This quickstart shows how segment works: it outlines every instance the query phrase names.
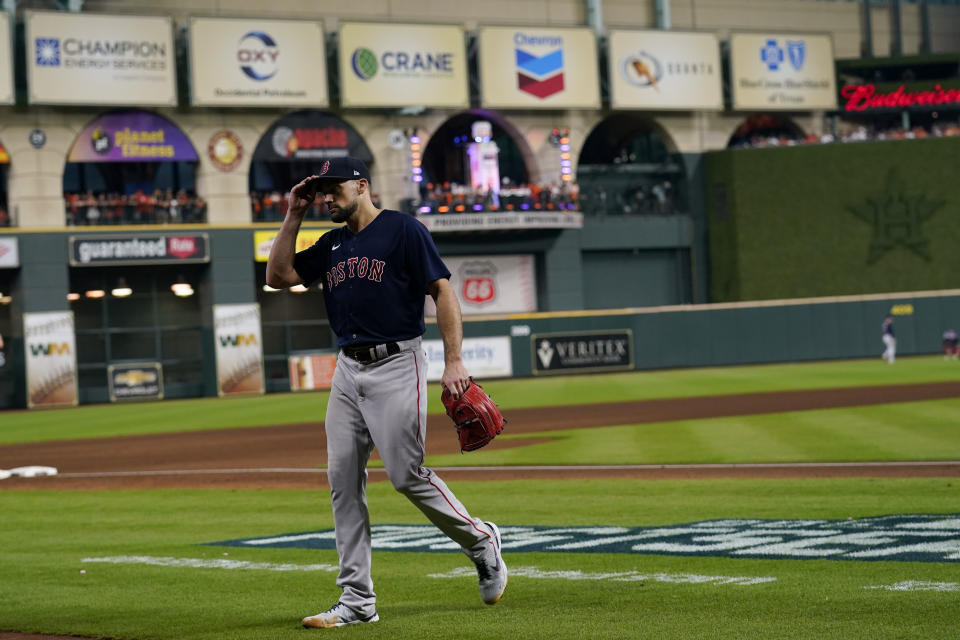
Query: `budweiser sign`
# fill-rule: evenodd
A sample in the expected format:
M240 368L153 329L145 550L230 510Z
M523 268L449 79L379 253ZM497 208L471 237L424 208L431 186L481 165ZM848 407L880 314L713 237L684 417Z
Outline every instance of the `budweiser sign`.
M860 112L877 109L886 109L919 106L932 106L960 104L960 89L954 88L945 89L939 84L935 85L933 89L914 91L909 91L902 85L892 92L884 93L878 92L874 84L847 85L841 88L841 95L845 101L845 110L849 112Z

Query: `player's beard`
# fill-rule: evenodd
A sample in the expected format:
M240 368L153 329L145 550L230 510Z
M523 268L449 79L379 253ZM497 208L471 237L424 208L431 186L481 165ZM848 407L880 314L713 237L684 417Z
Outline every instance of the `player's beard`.
M331 213L331 220L336 223L340 223L345 222L357 211L359 204L355 199L352 203L344 207L339 207Z

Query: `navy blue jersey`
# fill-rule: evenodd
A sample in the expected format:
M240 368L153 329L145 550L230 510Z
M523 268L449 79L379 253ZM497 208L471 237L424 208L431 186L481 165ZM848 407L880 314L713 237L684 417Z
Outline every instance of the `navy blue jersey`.
M436 280L450 277L450 272L441 260L430 234L422 224L410 215L391 210L383 210L371 223L357 234L352 233L346 225L326 233L312 246L296 254L293 266L305 284L321 281L329 320L341 346L398 341L416 337L424 334L424 304L429 284Z
M884 335L889 335L893 338L895 335L892 321L884 321L882 326Z

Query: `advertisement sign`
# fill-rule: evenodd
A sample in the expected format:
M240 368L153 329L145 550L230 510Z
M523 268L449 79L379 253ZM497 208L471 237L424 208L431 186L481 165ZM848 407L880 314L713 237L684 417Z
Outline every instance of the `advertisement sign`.
M483 27L479 31L479 66L483 107L499 108L600 108L600 95L596 37L592 28L575 28Z
M27 11L25 17L26 61L30 104L176 106L176 51L173 40L172 18L164 16L126 16L70 12L43 12Z
M432 233L501 229L542 229L571 228L578 229L583 227L583 214L575 211L531 212L512 211L503 213L461 213L454 215L430 214L421 214L417 216L418 220Z
M531 336L532 360L531 358L533 375L600 371L630 370L634 368L632 334L630 329L609 331L587 331L583 332L535 334Z
M910 90L903 83L894 88L886 89L871 83L853 84L844 86L840 89L841 101L846 112L859 112L885 110L898 110L906 108L944 106L950 108L960 103L960 88L945 86L939 83L926 83L919 86L913 85Z
M204 263L209 261L209 239L206 233L185 234L151 234L96 236L70 236L69 241L70 249L69 254L71 266Z
M327 389L331 388L337 360L337 354L308 354L310 355L289 356L289 375L291 391Z
M623 109L672 109L723 110L723 102L719 45L715 34L671 31L640 31L612 30L609 35L609 52L608 57L611 98L611 107Z
M261 138L253 154L253 160L263 162L292 162L350 156L358 158L368 163L372 161L372 154L362 138L355 129L339 118L318 110L302 110L283 117L276 121Z
M23 313L28 408L78 405L77 366L73 313L69 311L57 312Z
M144 111L116 111L100 116L88 124L77 137L68 155L68 162L197 162L198 156L187 136L174 124L162 116Z
M534 255L500 255L444 257L444 262L451 273L450 281L459 299L463 315L533 312L537 310L537 298ZM425 313L431 316L436 315L436 307L432 298L428 296Z
M469 107L467 59L464 30L461 26L342 22L339 33L339 58L342 107L406 107L412 105L431 107Z
M248 304L225 304L213 306L216 360L219 396L239 394L263 393L265 388L260 313L259 305L255 303Z
M510 377L513 375L511 342L508 336L496 336L498 337L464 338L462 342L462 354L465 365L471 376L477 379ZM436 382L441 380L445 364L442 340L423 340L422 345L428 358L427 381Z
M221 130L214 133L208 142L207 150L209 159L220 171L229 172L236 168L242 160L244 148L238 135L230 130Z
M836 108L836 83L832 39L830 35L769 33L735 33L730 36L730 59L734 110L832 110Z
M19 266L18 247L18 239L14 236L0 236L0 268L14 268Z
M226 19L192 17L190 21L190 43L191 103L197 106L324 106L328 104L325 48L322 22L301 20Z
M9 17L11 13L4 11L0 13L0 104L13 104L15 100L14 96L13 79L13 62L11 39L12 32L10 28Z
M163 398L163 385L162 364L155 362L148 363L112 365L108 366L108 377L110 397L112 402L132 400L154 400Z
M254 250L256 262L267 262L273 243L279 231L254 231ZM323 235L329 231L329 229L301 229L297 237L295 251L301 251L310 247Z

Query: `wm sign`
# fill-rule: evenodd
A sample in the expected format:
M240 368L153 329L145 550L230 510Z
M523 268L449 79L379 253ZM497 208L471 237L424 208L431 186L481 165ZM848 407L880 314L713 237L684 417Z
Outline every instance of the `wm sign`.
M659 527L628 527L606 526L578 527L500 526L505 552L635 553L665 555L776 559L811 559L960 562L960 514L943 515L900 515L850 520L774 520L742 519L714 520ZM459 551L459 547L434 527L423 525L376 525L371 528L373 549L381 551L445 552ZM335 549L335 538L332 529L267 537L209 543L215 545L270 548L280 547Z
M35 344L33 343L29 344L30 355L35 357L42 356L71 355L71 350L70 345L66 342L57 343Z
M259 343L255 334L250 333L248 334L224 335L219 336L219 342L222 347L231 347L254 346Z

